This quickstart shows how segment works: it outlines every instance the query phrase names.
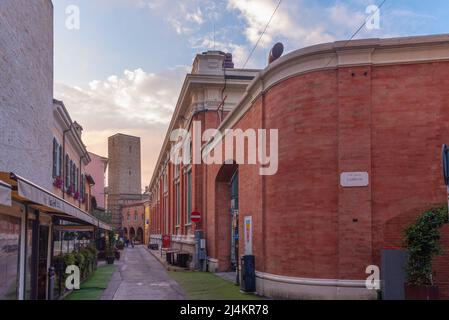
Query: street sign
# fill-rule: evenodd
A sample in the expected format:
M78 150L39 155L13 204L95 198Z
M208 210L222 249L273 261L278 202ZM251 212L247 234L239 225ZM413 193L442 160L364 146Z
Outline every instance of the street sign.
M201 213L199 212L192 212L191 215L191 221L195 223L198 223L201 219Z
M369 184L369 176L368 172L343 172L341 175L340 179L340 183L342 187L348 188L355 187L367 187Z

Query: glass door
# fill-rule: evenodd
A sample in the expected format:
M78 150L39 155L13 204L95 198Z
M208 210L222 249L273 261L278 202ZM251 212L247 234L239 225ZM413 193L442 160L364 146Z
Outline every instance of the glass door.
M41 225L39 228L39 243L38 248L39 246L38 261L38 268L37 272L38 272L37 278L38 282L37 291L37 300L46 300L47 296L47 290L48 268L48 257L49 235L49 226Z
M237 170L231 180L231 265L232 271L237 271L239 251L238 253L239 233L239 213L238 190L238 170Z

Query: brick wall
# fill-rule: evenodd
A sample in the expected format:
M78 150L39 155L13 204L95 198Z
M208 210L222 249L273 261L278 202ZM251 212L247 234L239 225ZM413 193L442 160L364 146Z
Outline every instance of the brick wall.
M394 66L341 68L335 71L319 71L291 78L279 83L258 99L234 128L279 128L279 169L277 175L262 177L258 175L258 166L239 165L240 185L239 190L241 227L245 215L253 215L254 233L253 247L257 270L285 276L340 279L366 279L365 268L372 264L380 265L380 252L383 247L401 245L403 237L403 229L427 207L445 202L445 189L441 176L440 153L441 144L446 142L449 135L449 96L447 92L448 81L444 76L449 70L449 62ZM222 259L219 252L228 250L220 232L222 226L216 198L220 191L215 183L220 166L207 166L207 222L208 252L211 257ZM340 188L340 173L348 171L367 171L370 175L370 186L365 188ZM441 263L436 266L436 272L445 276Z

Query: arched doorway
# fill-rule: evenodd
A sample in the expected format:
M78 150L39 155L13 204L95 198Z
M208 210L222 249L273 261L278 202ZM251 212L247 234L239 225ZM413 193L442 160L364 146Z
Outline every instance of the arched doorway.
M123 234L125 239L128 239L128 229L125 227L123 230Z
M136 234L135 229L132 227L131 226L129 233L129 238L130 240L134 239L135 241Z
M225 164L220 169L216 177L215 190L215 217L216 221L215 225L216 231L216 250L218 262L218 271L224 272L229 271L235 271L238 264L238 232L239 228L238 221L238 164Z
M136 241L140 243L141 244L143 244L143 229L139 227L137 230L137 232Z

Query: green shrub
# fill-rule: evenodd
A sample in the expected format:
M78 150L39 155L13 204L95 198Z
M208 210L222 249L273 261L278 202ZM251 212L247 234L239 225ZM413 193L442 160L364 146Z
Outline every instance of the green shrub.
M75 255L72 253L66 253L68 254L64 254L63 258L64 264L64 270L65 270L67 266L71 265L75 265L76 263Z
M439 240L440 240L439 228L448 222L448 209L445 205L444 207L436 208L427 211L418 218L415 223L406 229L405 234L405 244L409 255L406 270L407 283L411 285L432 285L432 262L435 257L443 253Z

